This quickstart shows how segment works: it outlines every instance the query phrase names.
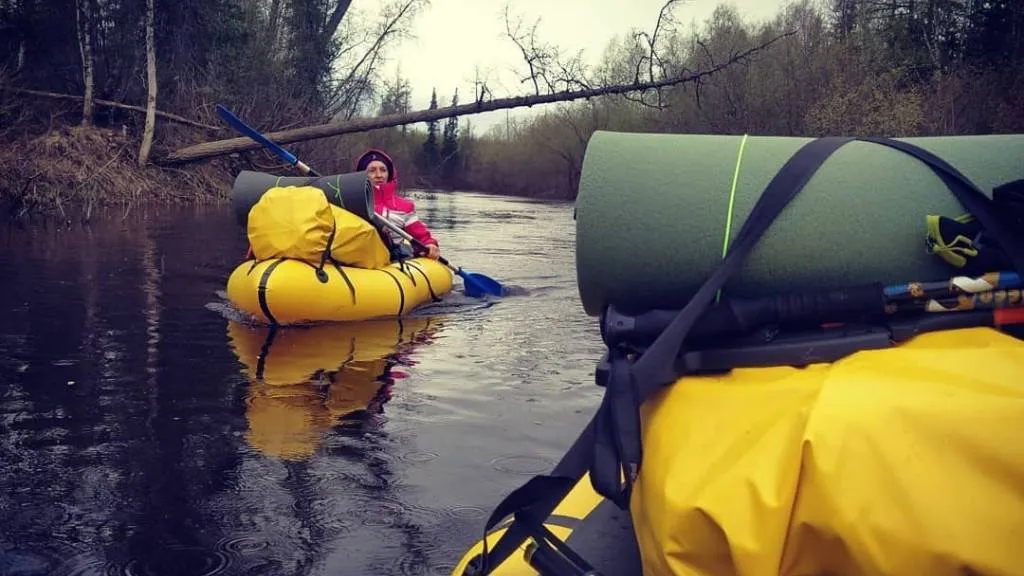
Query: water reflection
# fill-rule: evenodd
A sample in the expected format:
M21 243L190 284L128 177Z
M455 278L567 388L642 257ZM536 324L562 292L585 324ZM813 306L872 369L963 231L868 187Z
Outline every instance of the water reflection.
M455 208L455 194L450 192L435 192L431 193L418 194L415 199L422 212L424 221L429 222L432 229L439 230L454 230L459 224Z
M373 425L389 399L394 381L405 376L398 367L412 364L409 354L414 348L429 343L443 324L442 317L432 316L298 327L276 328L248 325L232 320L228 322L228 338L232 349L242 364L250 385L245 403L248 428L245 437L249 445L266 455L288 460L303 460L313 455L320 446L325 435L334 428L363 428Z

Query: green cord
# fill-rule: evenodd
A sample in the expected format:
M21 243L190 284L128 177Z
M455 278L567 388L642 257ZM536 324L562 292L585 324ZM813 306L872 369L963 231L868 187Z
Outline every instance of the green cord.
M734 208L735 197L739 173L746 142L749 134L744 134L741 141L734 170L730 193L722 251L723 260L727 254L731 234L731 230ZM721 293L720 289L716 296L716 303L720 301Z

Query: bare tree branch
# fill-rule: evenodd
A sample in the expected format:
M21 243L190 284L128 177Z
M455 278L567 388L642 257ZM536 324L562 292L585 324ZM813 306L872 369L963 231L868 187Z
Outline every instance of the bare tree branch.
M532 82L535 95L541 94L541 84L545 87L550 94L559 90L588 89L595 84L587 78L586 67L583 62L582 51L564 61L560 47L537 40L537 34L540 18L526 31L522 31L522 18L517 18L514 26L508 5L505 6L504 16L507 36L518 48L528 69L528 73L520 78L521 83Z
M659 36L663 29L663 25L674 23L672 11L676 4L684 0L667 0L661 8L652 33L648 34L642 31L634 36L634 40L638 41L642 38L646 47L646 54L642 54L637 60L634 75L634 81L639 82L641 75L641 67L647 62L647 82L655 82L655 64L657 64L659 71L658 77L662 77L666 72L666 66L657 49L657 44ZM661 110L665 107L662 100L662 94L661 90L655 90L657 97L657 104L651 104L646 101L645 93L641 93L639 97L623 96L628 100Z
M421 0L407 0L398 8L396 13L391 15L385 14L385 19L378 31L376 39L356 64L352 67L347 76L342 79L337 83L338 87L350 88L345 96L334 95L329 104L330 111L328 117L338 114L341 110L349 109L345 116L349 120L357 109L361 98L366 90L368 81L383 48L391 37L399 34L398 26L400 22Z
M534 44L534 38L539 20L534 24L530 31L528 38L530 43L530 50L523 44L527 37L520 34L521 18L517 19L514 31L510 19L510 7L506 3L505 11L506 34L519 49L521 52L529 70L529 76L520 79L521 82L532 81L534 88L534 94L539 95L540 91L538 80L539 71L535 65L542 56L538 54Z
M479 104L484 102L491 93L491 92L487 84L487 79L486 75L482 80L479 65L474 68L475 77L474 75L474 101Z
M0 89L9 91L20 94L38 96L50 98L82 101L84 97L80 96L40 91L27 89L15 88L7 86L0 86ZM169 121L184 124L203 129L216 131L223 130L223 127L207 125L175 114L160 111L156 111L156 115ZM147 108L138 106L124 104L107 100L95 99L94 104L102 106L111 107L145 113Z
M591 82L586 77L585 67L582 61L582 49L577 55L567 62L563 62L560 60L555 63L558 68L558 74L555 78L556 82L560 81L565 85L566 89L587 89L591 88Z

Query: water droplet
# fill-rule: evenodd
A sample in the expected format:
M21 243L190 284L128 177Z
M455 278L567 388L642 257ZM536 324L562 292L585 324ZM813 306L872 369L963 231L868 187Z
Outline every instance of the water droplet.
M539 456L520 455L520 456L511 455L496 458L490 462L491 466L498 471L515 474L524 475L532 475L541 473L546 471L553 467L553 463L547 459Z
M402 454L399 458L404 461L419 463L423 463L437 458L440 454L428 451L412 451Z
M483 508L471 506L454 506L445 510L446 513L453 518L465 520L477 519L485 517L488 513Z

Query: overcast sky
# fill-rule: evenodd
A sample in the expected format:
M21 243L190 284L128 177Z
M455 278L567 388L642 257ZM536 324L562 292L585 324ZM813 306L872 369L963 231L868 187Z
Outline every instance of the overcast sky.
M478 65L482 72L489 71L489 85L495 97L523 94L532 87L520 83L512 68L526 69L517 47L506 37L503 16L505 0L431 0L431 4L411 21L414 37L389 50L389 60L380 72L388 78L394 78L397 66L411 84L413 109L428 107L432 88L436 87L440 106L448 105L457 86L461 102L465 103L472 97L474 70ZM531 25L539 17L538 35L543 41L559 45L564 51L574 53L582 49L589 64L597 64L611 38L629 31L630 27L651 31L664 0L510 0L511 14L522 16L524 26ZM757 21L773 17L784 2L780 0L686 0L673 10L677 20L686 29L692 20L700 26L722 2L733 4L745 19ZM489 125L506 120L504 110L464 117L472 120L474 133L481 134ZM519 108L511 111L513 117L531 113L531 109Z

